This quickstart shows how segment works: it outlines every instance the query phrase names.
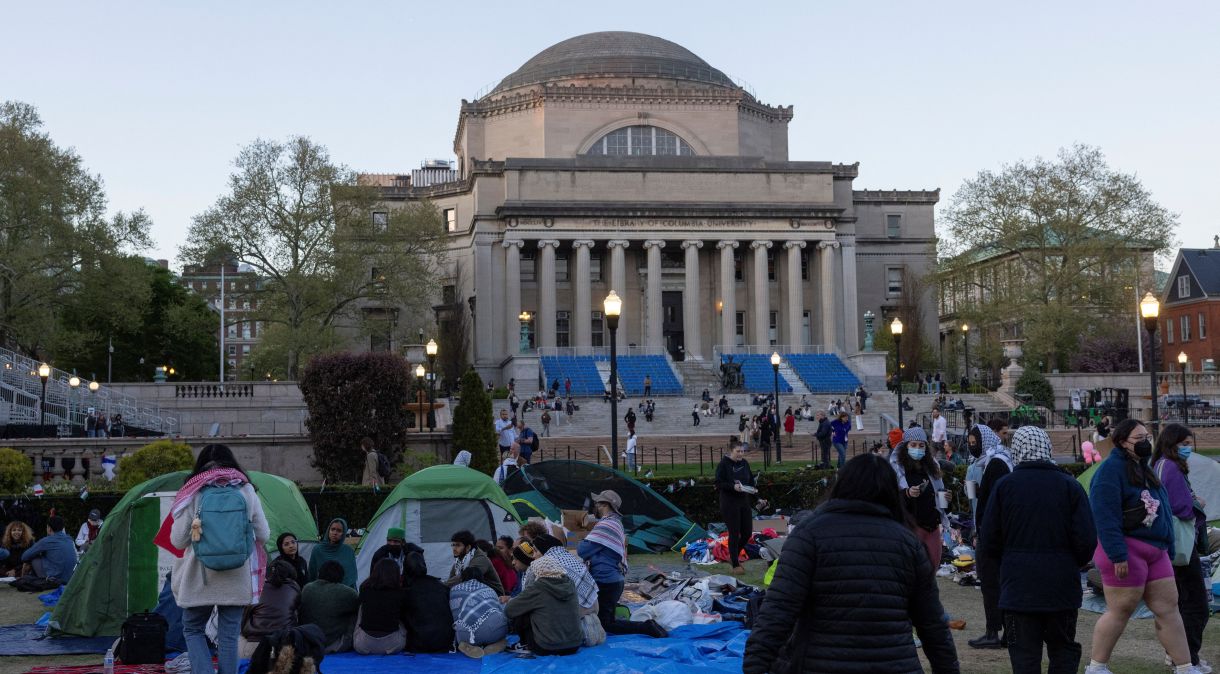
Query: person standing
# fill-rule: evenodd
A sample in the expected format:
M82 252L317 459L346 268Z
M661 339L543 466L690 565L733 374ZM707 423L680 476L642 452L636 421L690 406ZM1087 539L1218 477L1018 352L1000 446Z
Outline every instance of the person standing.
M542 424L542 437L550 437L550 424L552 420L549 410L544 408L540 416L540 420Z
M494 429L498 437L498 443L501 457L507 453L515 440L515 426L510 419L508 410L502 409L499 414L499 419L494 422Z
M1170 658L1177 674L1198 674L1199 670L1192 663L1182 618L1178 611L1178 596L1172 563L1167 553L1173 542L1172 513L1165 488L1147 463L1153 450L1150 432L1141 421L1128 418L1115 426L1110 435L1114 448L1097 469L1090 486L1090 500L1099 543L1092 559L1101 574L1107 609L1095 625L1087 674L1109 674L1108 661L1132 614L1142 599L1155 618L1157 638Z
M643 381L643 385L644 391L643 395L647 397L651 396L651 392L652 380L650 374L646 374Z
M518 420L516 434L516 441L520 448L520 455L523 462L527 464L530 463L530 458L532 454L537 448L539 444L537 434L525 424L524 420Z
M1007 449L1002 445L1000 437L988 426L979 424L972 427L968 435L982 450L982 456L979 462L979 482L976 492L977 497L976 534L981 547L986 536L986 512L991 494L1000 480L1011 472L1013 460ZM1006 624L1000 607L1000 570L997 560L990 557L980 548L976 557L976 568L983 599L986 622L984 635L968 642L972 648L1001 648L1006 642L1000 634Z
M945 445L947 437L947 421L941 413L939 407L933 407L931 411L932 421L932 434L931 441L934 454L938 456L943 456L946 449Z
M236 674L241 620L245 607L258 602L262 588L260 582L267 567L265 544L271 532L258 494L226 445L208 445L202 450L190 475L175 498L154 542L175 556L170 581L174 599L183 610L183 631L192 672L213 672L212 655L204 629L215 611L218 617L216 671L220 674ZM232 500L227 490L234 490L246 507L240 521L246 529L234 531L227 512L219 508ZM233 552L243 543L248 552L244 561L235 567L220 569L219 558L204 552ZM219 543L225 550L210 549Z
M741 563L740 554L752 531L752 522L751 495L757 492L755 479L738 441L730 441L729 452L723 456L715 474L715 486L718 492L721 515L728 529L728 548L731 573L735 575L744 575L744 568ZM759 500L760 508L766 505L766 500Z
M378 453L375 449L373 440L369 437L365 437L360 440L361 447L364 452L364 464L362 476L362 485L376 487L382 485L383 481L379 472L380 461Z
M628 471L632 472L636 471L636 461L637 437L633 430L629 430L626 443L625 456Z
M1182 560L1175 554L1173 570L1178 593L1178 606L1183 622L1192 663L1204 670L1206 662L1200 659L1199 652L1210 613L1197 541L1206 535L1207 524L1202 501L1194 495L1189 479L1188 459L1192 455L1195 439L1190 428L1175 423L1164 426L1157 440L1152 460L1153 471L1164 485L1174 517L1183 524L1175 527L1175 551L1188 544L1191 553ZM1191 533L1188 543L1178 540L1179 533L1184 536L1188 526Z
M927 555L934 569L939 569L943 548L942 526L945 518L936 501L936 493L945 490L939 466L929 451L926 432L916 425L906 431L903 440L891 455L890 461L898 477L898 484L904 498L903 502L915 525L915 533L927 548Z
M699 405L695 404L692 411L692 418L693 422L692 425L696 427L700 425L700 412Z
M1075 639L1077 619L1082 597L1079 570L1089 562L1097 541L1088 499L1079 483L1053 463L1050 437L1040 428L1025 425L1014 435L1012 451L1017 468L996 485L985 511L985 535L981 539L980 557L990 559L998 566L1000 591L998 605L1003 612L1010 661L1014 674L1036 674L1040 672L1044 643L1049 661L1048 674L1076 673L1083 650Z
M1112 426L1112 422L1110 417L1107 415L1102 417L1095 430L1094 441L1095 444L1101 441L1109 438Z
M783 424L784 431L787 437L787 443L789 447L793 447L793 437L795 430L796 422L796 418L794 414L793 409L790 407L786 409Z
M565 377L564 384L565 398L571 398L571 381L570 377Z
M624 417L627 429L629 433L634 433L637 416L634 408L629 407Z
M771 672L814 672L837 674L923 671L911 629L917 634L934 674L956 674L960 669L934 576L934 569L917 537L906 527L902 498L894 472L880 455L864 454L848 462L832 486L829 500L791 532L781 552L775 574L746 643L742 667L743 674L765 674Z
M813 434L821 449L821 463L819 467L829 469L831 465L830 452L832 444L832 428L825 412L820 410L816 414L817 428Z
M835 421L831 422L832 442L837 454L837 467L842 468L846 460L847 440L848 435L851 429L851 425L848 413L844 411L839 413Z

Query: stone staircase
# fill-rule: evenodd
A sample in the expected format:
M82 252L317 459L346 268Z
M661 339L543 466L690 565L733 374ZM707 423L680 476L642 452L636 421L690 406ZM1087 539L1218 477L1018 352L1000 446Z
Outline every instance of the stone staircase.
M787 362L781 362L779 369L779 375L792 387L792 394L797 396L809 394L809 390L794 370L793 371Z
M721 384L719 376L712 368L711 361L703 361L691 359L683 361L674 361L673 365L683 383L684 392L688 395L698 397L705 388L714 395L720 390Z

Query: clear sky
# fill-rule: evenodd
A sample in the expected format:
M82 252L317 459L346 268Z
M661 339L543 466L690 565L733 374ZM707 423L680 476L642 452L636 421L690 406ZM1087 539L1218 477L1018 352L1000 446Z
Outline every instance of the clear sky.
M155 257L175 258L192 218L222 194L237 151L253 139L307 135L327 146L337 161L367 172L406 172L426 158L450 158L459 104L509 73L537 52L567 37L602 30L635 30L673 40L753 88L762 102L796 106L790 130L790 159L862 163L856 188L942 188L942 206L966 177L1018 159L1054 155L1058 148L1079 142L1102 147L1112 167L1137 174L1159 202L1182 217L1177 239L1186 246L1210 246L1220 227L1214 204L1220 175L1220 2L713 2L542 2L8 2L0 20L0 97L36 105L56 143L76 148L90 170L103 176L112 209L145 208L154 221Z

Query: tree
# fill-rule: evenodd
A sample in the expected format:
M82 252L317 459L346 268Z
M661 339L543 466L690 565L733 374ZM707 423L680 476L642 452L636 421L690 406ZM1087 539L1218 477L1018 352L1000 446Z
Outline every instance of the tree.
M1030 395L1033 404L1054 409L1054 390L1051 384L1041 372L1033 368L1027 368L1022 373L1015 386L1016 393Z
M72 150L58 147L42 129L42 122L33 106L11 101L0 104L0 345L43 359L59 328L64 299L87 287L82 278L100 270L111 258L150 246L149 221L142 211L106 217L107 204L100 178L85 171L81 158ZM106 284L112 292L123 292L117 285Z
M452 302L441 309L438 328L438 365L446 386L451 390L457 387L463 372L469 367L470 335L472 327L466 303L459 297L454 297ZM455 266L456 288L462 287L462 268L459 262Z
M1079 343L1071 362L1071 369L1075 372L1097 373L1130 372L1137 370L1139 362L1138 346L1131 330L1116 330L1103 326L1094 332L1082 334L1079 339Z
M190 262L205 263L226 255L255 269L262 281L246 295L256 300L255 318L269 327L282 326L283 369L293 379L302 358L331 343L339 323L364 324L364 306L391 307L420 324L403 323L402 333L423 325L416 317L428 315L436 283L436 269L444 254L444 225L438 211L429 203L415 203L393 208L379 206L380 192L373 186L360 184L352 171L331 161L326 149L305 137L294 137L284 142L257 140L239 152L227 192L212 207L194 218L181 256Z
M314 448L313 466L330 482L359 482L364 466L364 457L359 442L364 437L371 437L379 450L393 463L401 453L406 440L409 413L405 407L412 385L412 377L406 361L397 355L383 352L338 353L315 356L304 369L299 385L309 413L306 423Z
M1135 176L1110 169L1099 149L1078 145L1060 151L1056 161L1039 158L1006 166L999 172L983 171L960 187L941 217L949 235L941 238L943 260L941 282L950 285L949 292L983 296L983 300L959 307L958 316L976 325L1000 327L1006 335L1025 337L1026 363L1043 363L1050 368L1065 368L1088 326L1131 313L1133 289L1151 287L1149 254L1162 254L1171 247L1177 216L1158 204Z
M470 451L473 457L469 467L492 475L499 464L497 439L493 425L492 404L481 379L472 367L462 376L460 400L453 413L453 448L455 453L462 450Z

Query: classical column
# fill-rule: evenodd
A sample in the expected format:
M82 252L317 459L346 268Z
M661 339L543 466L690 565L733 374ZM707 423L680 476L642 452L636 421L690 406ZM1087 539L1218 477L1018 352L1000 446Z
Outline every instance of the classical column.
M836 305L837 283L835 276L835 249L839 247L839 242L823 241L818 244L821 281L821 296L822 346L827 351L838 351L839 347L837 337L839 316Z
M737 241L723 241L717 242L717 247L720 252L720 309L721 329L720 333L721 347L728 353L732 353L736 344L735 336L736 294L735 261L734 251L739 246Z
M661 250L666 245L664 240L648 240L643 243L647 253L647 289L646 304L647 328L644 342L646 346L655 347L665 346L662 328L663 313L662 308L661 275Z
M487 362L493 360L493 353L499 352L499 341L494 336L501 326L496 321L496 288L502 288L503 270L500 266L501 275L497 277L495 260L503 260L502 255L493 255L491 241L477 240L475 246L475 294L477 300L473 314L475 357L476 362Z
M578 347L591 347L591 276L590 253L595 241L589 240L572 241L574 252L574 273L570 276L573 289L573 315L571 321L572 345Z
M754 251L754 264L752 290L753 294L754 331L753 340L754 345L765 346L769 344L769 319L770 315L769 300L768 261L767 251L773 244L769 241L753 241L750 246Z
M620 354L626 354L628 320L632 309L632 297L626 291L625 249L630 245L628 240L612 240L607 242L610 253L610 288L619 295L623 302L623 306L616 334L617 349Z
M537 245L540 251L536 279L536 284L538 295L538 315L536 321L538 332L536 343L538 347L554 347L556 343L556 299L555 256L558 240L540 240Z
M505 339L505 353L510 355L520 353L520 323L518 318L522 310L521 303L521 284L520 251L525 241L521 240L505 240L502 245L505 249L505 281L504 285L505 293L503 332Z
M803 305L803 288L801 278L801 251L807 244L803 241L788 241L784 245L787 251L787 268L786 309L788 329L787 341L791 345L799 345L803 344L802 331Z
M699 297L699 250L704 243L699 240L685 240L681 245L685 252L684 266L685 276L683 299L683 338L686 357L703 360L700 330L702 319Z
M857 295L858 289L856 270L856 257L854 241L843 242L842 255L842 261L843 275L842 279L845 346L844 354L852 354L858 352L860 347L858 328L859 322Z

